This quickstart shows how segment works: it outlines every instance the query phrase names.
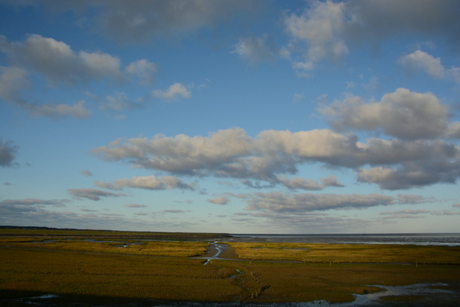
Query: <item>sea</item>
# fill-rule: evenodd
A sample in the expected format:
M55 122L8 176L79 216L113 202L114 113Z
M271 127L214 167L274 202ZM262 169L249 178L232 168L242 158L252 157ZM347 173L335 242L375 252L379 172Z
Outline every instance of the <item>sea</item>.
M228 240L250 241L254 242L258 241L263 242L281 242L304 243L331 243L354 244L395 244L418 245L423 245L460 246L460 233L399 233L383 234L377 233L379 234L231 234L231 238Z

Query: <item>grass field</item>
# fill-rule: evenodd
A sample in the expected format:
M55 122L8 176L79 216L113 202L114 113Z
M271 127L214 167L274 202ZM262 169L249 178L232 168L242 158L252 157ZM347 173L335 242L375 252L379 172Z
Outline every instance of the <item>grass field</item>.
M28 302L17 299L55 293L56 297L47 299L47 303L57 306L79 303L83 306L119 306L131 304L135 306L151 306L161 302L195 301L208 302L255 302L259 303L280 302L307 302L317 300L325 300L331 302L350 302L354 300L353 294L374 293L382 290L377 285L395 286L423 283L442 283L441 288L460 294L460 267L459 248L449 248L440 246L376 245L265 243L229 242L233 248L226 256L234 254L236 260L225 260L215 259L204 265L205 260L189 257L205 253L208 242L172 241L153 241L120 249L120 242L90 242L82 240L56 240L48 243L36 238L9 237L0 239L0 305L5 306L31 306ZM421 297L412 295L385 298L395 303L420 302ZM452 306L456 306L460 297L453 297ZM262 259L271 261L257 261Z

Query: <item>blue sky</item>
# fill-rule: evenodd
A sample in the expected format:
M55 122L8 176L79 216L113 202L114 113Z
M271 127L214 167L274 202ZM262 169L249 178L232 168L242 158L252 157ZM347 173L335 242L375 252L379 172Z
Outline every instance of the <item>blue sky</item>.
M213 0L127 1L115 0L59 1L0 0L0 224L126 230L249 233L333 233L460 232L460 200L457 183L460 174L460 2L454 0L318 1Z

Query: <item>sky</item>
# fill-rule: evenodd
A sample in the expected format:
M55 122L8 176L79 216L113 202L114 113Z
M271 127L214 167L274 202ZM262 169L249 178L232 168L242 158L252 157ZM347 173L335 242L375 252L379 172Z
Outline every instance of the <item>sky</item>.
M356 0L352 1L212 0L124 0L0 0L0 225L181 232L260 233L431 233L460 232L460 141L460 0Z

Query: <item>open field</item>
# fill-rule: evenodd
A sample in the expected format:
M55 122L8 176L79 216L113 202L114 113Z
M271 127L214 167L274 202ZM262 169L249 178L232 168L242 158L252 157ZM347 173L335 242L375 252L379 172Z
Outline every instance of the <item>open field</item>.
M418 305L432 305L457 306L460 299L460 252L458 247L393 245L352 245L342 244L256 243L240 242L228 243L234 248L223 253L220 258L236 258L232 260L214 259L204 266L205 259L189 258L193 256L206 254L207 241L150 241L120 249L120 242L92 242L80 240L57 240L47 242L37 238L7 237L0 239L0 306L30 306L29 302L37 302L45 300L30 298L52 294L57 296L45 298L47 306L59 306L79 303L79 306L152 306L158 304L185 302L233 302L256 303L308 302L316 300L325 300L329 302L353 302L357 295L362 298L382 291L382 286L399 286L419 284L428 284L428 288L436 288L447 293L440 296L424 295L387 296L381 299L387 304L394 303L414 302Z

